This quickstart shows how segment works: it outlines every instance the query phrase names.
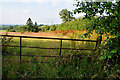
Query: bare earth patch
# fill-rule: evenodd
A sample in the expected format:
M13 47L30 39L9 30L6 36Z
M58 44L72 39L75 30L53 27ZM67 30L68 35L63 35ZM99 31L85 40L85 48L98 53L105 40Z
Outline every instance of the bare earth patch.
M35 32L37 33L33 32L27 32L23 33L19 32L8 32L7 36L8 35L12 35L21 36L29 36L42 37L57 37L55 38L59 37L61 37L56 34L58 33L51 32L45 33L47 32ZM6 34L6 32L0 32L0 34Z

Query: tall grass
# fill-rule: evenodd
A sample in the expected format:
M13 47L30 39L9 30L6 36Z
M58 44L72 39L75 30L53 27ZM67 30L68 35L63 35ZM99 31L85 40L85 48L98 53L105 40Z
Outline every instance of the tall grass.
M3 66L2 64L3 72L2 77L5 78L21 78L19 77L26 78L99 78L110 77L111 74L113 74L112 78L116 76L113 75L117 74L113 71L112 73L105 71L110 71L108 70L104 70L106 69L104 63L100 62L98 58L96 58L96 55L97 53L93 51L86 51L66 50L62 50L62 56L64 56L68 58L60 57L52 58L51 56L50 58L44 57L34 57L22 56L22 60L29 61L33 61L33 63L29 62L29 63L23 62L22 61L21 66L19 62L14 62L17 61L18 61L20 57L18 56L3 56ZM60 46L60 41L56 40L46 40L28 39L24 38L23 40L22 38L22 46L42 47L53 48L59 48ZM68 41L63 40L63 48L76 48L94 49L95 47L95 43L86 42L82 42ZM50 50L38 49L34 49L22 48L22 54L31 55L59 55L59 50ZM10 53L19 55L19 48L9 48ZM20 45L19 42L19 38L13 38L10 44L13 45ZM41 61L48 61L51 63L38 63ZM5 62L5 60L10 60L13 62Z
M0 32L7 32L7 30L0 30Z

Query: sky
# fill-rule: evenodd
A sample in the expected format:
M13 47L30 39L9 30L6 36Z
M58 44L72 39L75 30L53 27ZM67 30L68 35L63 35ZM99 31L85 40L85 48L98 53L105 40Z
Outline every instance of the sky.
M63 9L68 9L70 11L74 10L75 8L76 7L72 5L77 2L73 1L75 0L0 0L0 24L26 24L27 19L30 18L32 19L33 23L37 22L39 24L50 24L48 25L54 24L58 24L62 23L62 20L60 19L59 12ZM82 14L76 14L78 15L74 15L75 18L79 17L84 15Z

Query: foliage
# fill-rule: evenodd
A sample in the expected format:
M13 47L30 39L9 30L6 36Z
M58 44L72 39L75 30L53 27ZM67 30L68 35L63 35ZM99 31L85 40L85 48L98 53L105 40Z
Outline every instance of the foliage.
M28 78L55 78L53 77L60 78L100 78L109 79L119 77L119 73L120 73L119 69L120 65L118 64L120 60L119 61L120 53L120 30L119 23L120 17L119 12L119 4L120 2L116 3L108 2L92 2L80 3L78 0L76 5L78 8L73 12L78 13L82 12L86 13L85 18L87 19L76 19L73 21L71 21L57 25L45 26L39 27L39 30L43 31L47 31L62 30L60 31L66 34L68 32L62 31L63 29L68 30L84 30L87 25L86 29L89 32L84 35L92 34L94 30L97 34L104 36L102 35L106 34L107 39L103 41L100 47L101 50L100 55L95 55L96 53L88 51L75 51L69 50L63 51L62 49L62 56L68 57L69 58L65 58L59 59L61 58L55 58L52 60L52 58L48 59L49 58L29 57L22 57L22 60L39 60L32 63L22 63L20 67L19 68L18 63L13 64L3 63L3 77L13 78L17 77ZM51 47L49 48L59 47L59 43L58 42L53 40L51 41L47 41L47 43L44 39L43 41L38 40L32 41L32 39L28 40L23 39L23 44L21 45L25 46L29 45L39 47ZM27 54L36 55L47 55L49 54L54 55L58 55L59 51L60 50L54 50L34 49L27 49L23 48L24 52L24 54L29 55ZM65 43L63 40L63 47L65 48L69 47L74 48L89 48L93 47L94 44L82 42L83 43L75 42L68 43L67 40ZM57 61L56 63L52 64L39 64L38 62L43 60L53 61ZM4 59L9 60L7 59L12 59L14 63L14 61L19 59L19 57L4 56ZM12 53L19 55L19 49L11 48ZM13 43L19 45L19 41L13 41ZM94 17L92 16L96 16L97 12L98 14L99 12L100 16ZM107 16L103 16L104 12L108 15ZM98 57L103 61L101 61L96 57Z
M45 32L48 31L55 31L57 27L57 25L52 25L48 26L50 25L47 25L39 27L39 31Z
M10 32L20 32L22 26L14 26L13 29L10 29Z
M99 13L100 15L95 19L91 25L87 26L88 33L84 34L86 35L92 33L93 30L95 30L95 32L101 35L106 34L107 39L103 42L100 48L101 50L101 54L100 52L101 56L100 59L106 61L106 60L110 62L110 64L118 65L118 63L120 55L120 29L119 25L120 15L119 16L120 12L120 1L118 2L82 2L76 1L77 3L75 4L77 8L74 11L74 13L86 13L85 18L87 18L92 19L89 17L95 16ZM104 15L105 13L106 15L106 16Z
M8 27L9 31L10 32L19 32L23 33L27 31L27 27L23 25L19 26L13 26L13 29L9 28Z
M38 32L38 27L37 22L35 22L34 29L33 33L34 32Z
M16 30L14 29L10 29L9 32L16 32Z
M75 21L71 21L64 23L63 23L58 26L56 30L85 30L85 27L91 23L92 21L93 20L79 18L77 19L73 20Z
M26 23L27 29L30 33L30 31L33 32L38 32L38 26L36 21L34 25L31 19L32 18L29 18Z
M33 23L31 19L32 18L28 18L27 22L26 23L28 31L32 31L33 33L34 29L33 31L34 28Z
M71 21L76 18L73 17L73 13L72 12L67 10L68 9L61 9L63 10L59 12L59 15L62 17L60 17L64 23L65 22Z
M11 39L13 38L8 38L5 36L4 36L0 39L2 39L2 45L9 45L11 43ZM9 53L9 51L8 46L3 46L2 49L2 53L5 54ZM7 34L9 32L6 32L6 36Z
M20 26L20 31L19 32L23 33L27 31L27 27L25 26Z
M0 30L7 30L11 25L10 26L6 25L0 25Z
M55 31L58 26L59 25L51 25L49 31Z
M81 78L79 79L84 78L90 79L93 78L93 79L98 78L115 78L117 73L113 68L113 72L106 68L108 67L106 65L102 65L105 63L100 63L100 61L96 58L95 53L94 51L82 51L62 50L62 54L61 58L59 57L53 58L55 57L46 58L48 57L32 57L22 56L22 60L25 61L33 61L33 64L32 62L28 63L24 62L21 63L21 67L19 62L15 62L16 60L18 61L20 57L16 56L4 56L3 59L3 72L2 77L5 78ZM39 46L46 47L50 47L52 48L59 47L60 43L58 40L54 41L55 40L50 40L44 41L46 40L28 39L21 39L23 40L22 45L24 46L28 46L28 45L36 47L41 47ZM59 53L59 50L53 50L35 49L23 48L22 50L22 54L27 55L39 55L37 56L44 55L51 55L51 56L60 54ZM94 48L92 47L96 45L95 44L91 42L92 43L80 42L76 42L76 45L78 45L74 47L74 45L70 45L68 41L63 41L63 47L66 48L72 47L76 48ZM12 51L11 54L14 54L19 55L19 47L17 48L12 47L11 50ZM12 44L17 45L19 45L19 39L14 39L12 42ZM10 60L13 62L9 63L5 62L4 60ZM52 63L38 63L42 61L45 62L54 62ZM84 44L85 46L82 45Z
M44 31L42 32L49 31L55 31L68 30L86 30L86 26L87 26L92 23L92 22L95 18L90 19L92 20L86 19L82 19L81 17L77 19L74 19L74 21L71 21L64 23L57 25L59 24L53 25L47 26L49 25L39 27L39 31Z
M44 32L45 32L45 28L43 27L39 27L38 30Z

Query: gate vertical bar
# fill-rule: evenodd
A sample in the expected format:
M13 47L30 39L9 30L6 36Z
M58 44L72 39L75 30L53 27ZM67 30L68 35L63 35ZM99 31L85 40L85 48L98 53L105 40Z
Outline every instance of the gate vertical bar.
M21 49L22 41L22 37L20 35L20 73L22 76L22 74L21 70L22 72L21 67L21 51L22 53ZM19 77L22 78L21 76Z
M22 37L20 37L20 63L21 61L21 51L22 53L21 49L22 41Z
M60 45L60 51L59 56L61 56L61 52L62 46L62 40L61 38Z
M100 37L99 35L97 39L96 48L95 49L97 53L100 53L100 51L99 47L102 41L102 35L100 35Z
M97 47L98 52L99 51L99 47L101 43L102 39L102 35L101 34L98 38Z
M95 48L95 52L97 49L98 41L98 37L97 40Z

